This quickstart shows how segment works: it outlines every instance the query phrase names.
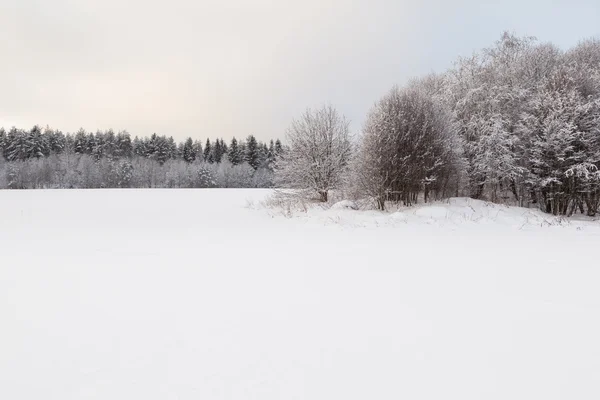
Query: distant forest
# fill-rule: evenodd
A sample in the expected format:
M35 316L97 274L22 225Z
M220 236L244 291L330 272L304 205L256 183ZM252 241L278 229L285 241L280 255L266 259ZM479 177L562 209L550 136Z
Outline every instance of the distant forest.
M74 134L65 134L59 130L35 126L29 130L0 128L0 188L19 189L52 188L198 188L218 187L229 188L271 187L273 183L273 162L283 150L280 139L266 143L258 141L252 134L244 140L232 139L228 144L222 139L208 140L203 144L190 138L178 144L173 138L154 134L150 137L132 139L128 132L122 131L116 133L112 130L89 133L82 129Z

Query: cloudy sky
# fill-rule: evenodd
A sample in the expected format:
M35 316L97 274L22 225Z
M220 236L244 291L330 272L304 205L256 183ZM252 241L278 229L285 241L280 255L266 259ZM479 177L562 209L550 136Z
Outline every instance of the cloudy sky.
M195 138L245 136L251 133L264 140L282 136L291 118L302 112L306 107L332 103L352 121L352 128L358 131L370 106L394 84L402 84L412 77L447 69L459 55L467 55L498 40L503 30L510 30L520 35L532 35L566 49L585 37L600 36L600 1L496 0L431 1L379 0L167 0L0 0L0 126L29 127L37 123L67 130L126 129L134 135L167 134L180 140L190 135Z

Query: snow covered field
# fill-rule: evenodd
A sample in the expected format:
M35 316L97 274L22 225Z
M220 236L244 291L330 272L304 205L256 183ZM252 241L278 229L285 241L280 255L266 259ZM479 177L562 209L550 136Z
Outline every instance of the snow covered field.
M531 210L509 208L461 199L395 212L312 209L287 218L258 204L270 191L258 190L77 190L68 191L0 191L0 399L22 399L437 399L600 399L600 221L561 221Z

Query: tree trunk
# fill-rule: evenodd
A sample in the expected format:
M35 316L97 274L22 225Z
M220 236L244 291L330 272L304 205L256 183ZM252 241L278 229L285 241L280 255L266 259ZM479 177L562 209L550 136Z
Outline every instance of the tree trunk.
M328 200L328 191L319 191L320 199L321 202L327 202Z

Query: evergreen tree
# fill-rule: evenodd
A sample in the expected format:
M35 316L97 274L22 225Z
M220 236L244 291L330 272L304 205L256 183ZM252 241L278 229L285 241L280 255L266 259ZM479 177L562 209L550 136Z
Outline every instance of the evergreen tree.
M9 132L6 139L6 146L4 152L4 156L7 161L12 161L25 160L27 157L27 150L26 135L23 131L16 129L18 128L13 127Z
M275 143L275 153L274 151L275 157L277 157L282 154L283 150L283 148L280 140L278 138Z
M46 128L44 135L46 138L48 149L48 153L61 154L65 149L66 143L66 139L64 135L61 131L56 131Z
M168 150L168 158L170 159L174 159L178 158L177 149L177 145L175 141L171 135L166 141L167 146Z
M222 138L221 141L222 154L225 156L228 152L229 151L228 146L224 141Z
M109 129L103 136L101 155L108 157L111 159L114 157L117 157L117 137L112 129Z
M217 139L214 148L214 159L216 163L220 163L225 152L224 143L221 139Z
M158 136L154 135L154 140L151 146L152 150L151 157L159 162L160 165L163 165L170 157L170 146L168 140L163 136Z
M240 151L237 140L234 136L229 147L229 151L227 155L229 160L233 165L237 165L243 162L243 156Z
M204 157L203 154L203 149L201 144L199 140L195 140L193 144L193 150L195 155L195 159L199 161L202 161Z
M194 151L194 147L193 142L191 137L185 141L185 142L183 146L182 155L183 159L188 163L192 163L195 161L196 157L196 152Z
M120 158L120 157L124 157L128 158L132 156L133 148L131 138L127 131L119 132L116 138L116 156Z
M207 139L206 144L204 150L204 161L208 163L214 163L214 152L211 144L210 139Z
M26 148L25 150L26 158L40 158L48 155L48 147L45 139L42 134L42 131L40 127L36 125L31 130L28 134L26 140Z
M274 142L271 138L267 151L266 160L266 167L271 170L275 161L275 153Z
M132 150L133 154L142 157L146 157L145 152L143 141L137 136L133 139L132 146Z
M257 162L259 167L268 167L268 152L269 154L268 148L266 144L262 142L259 142L258 149L258 158Z
M103 133L99 131L98 130L96 134L94 137L91 154L94 158L96 161L101 159L102 158L104 154L104 150L105 140Z
M74 153L79 154L86 154L87 152L88 147L87 143L88 141L88 137L85 131L86 130L80 129L76 134L74 138L73 149L74 149Z
M96 139L93 133L89 133L87 136L86 146L86 150L85 153L90 155L93 154L96 147Z
M67 133L65 136L65 138L64 143L65 141L64 150L65 152L72 153L74 152L74 138L71 134Z
M247 139L245 158L246 162L256 170L260 166L259 151L258 144L256 139L253 135L249 135Z

